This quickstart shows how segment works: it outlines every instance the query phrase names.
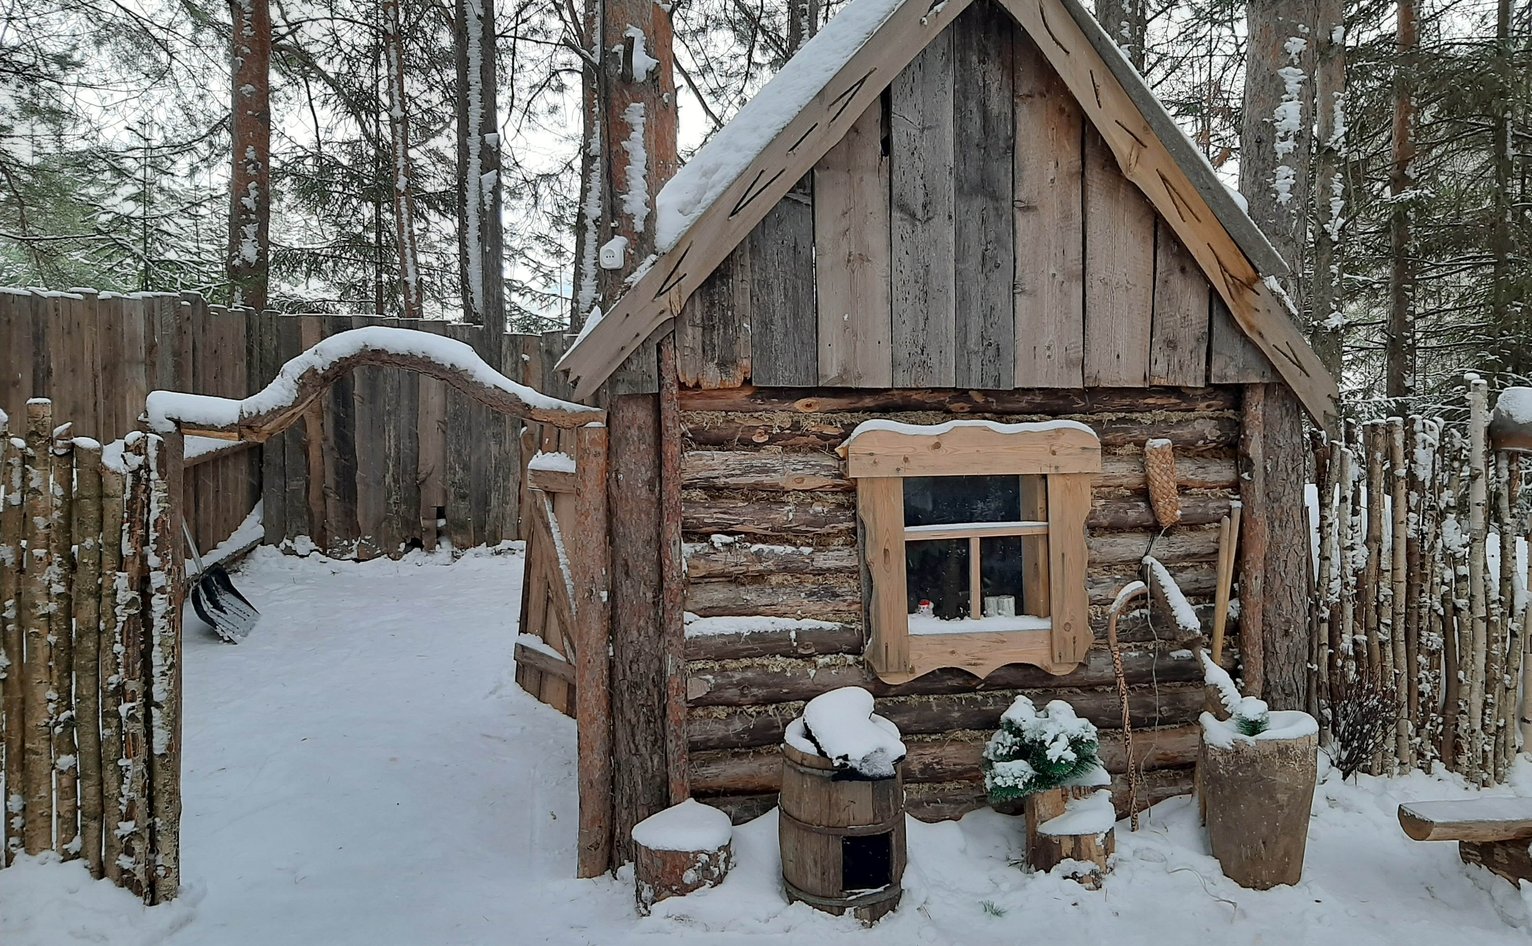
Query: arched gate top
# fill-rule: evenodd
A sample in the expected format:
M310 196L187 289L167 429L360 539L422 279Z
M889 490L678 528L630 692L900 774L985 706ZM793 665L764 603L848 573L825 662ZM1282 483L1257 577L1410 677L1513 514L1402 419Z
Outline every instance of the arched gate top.
M501 375L465 343L426 332L390 327L366 327L343 332L325 339L286 363L267 387L242 400L166 391L150 392L146 404L147 421L153 430L222 439L264 442L297 422L304 410L347 372L362 366L399 367L438 379L494 411L562 428L573 428L606 420L604 410L555 398Z

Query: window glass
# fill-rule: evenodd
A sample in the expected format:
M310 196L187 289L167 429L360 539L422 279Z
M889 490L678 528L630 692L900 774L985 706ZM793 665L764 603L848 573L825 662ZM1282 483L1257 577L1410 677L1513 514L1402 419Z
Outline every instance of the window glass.
M969 563L969 544L967 538L926 541L906 541L908 613L912 615L928 615L944 621L948 621L970 616Z
M906 526L980 522L1016 521L1021 519L1021 476L945 476L941 477L910 477L903 480Z

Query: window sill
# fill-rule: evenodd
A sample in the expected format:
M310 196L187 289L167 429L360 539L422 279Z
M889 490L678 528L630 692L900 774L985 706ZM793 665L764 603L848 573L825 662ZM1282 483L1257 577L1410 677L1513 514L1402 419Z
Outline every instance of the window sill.
M908 638L909 670L874 670L880 680L892 684L904 683L939 669L952 668L964 670L982 679L1000 667L1010 664L1025 664L1039 666L1050 674L1059 675L1070 673L1078 667L1079 661L1056 662L1052 629L1033 630L928 634L911 633Z

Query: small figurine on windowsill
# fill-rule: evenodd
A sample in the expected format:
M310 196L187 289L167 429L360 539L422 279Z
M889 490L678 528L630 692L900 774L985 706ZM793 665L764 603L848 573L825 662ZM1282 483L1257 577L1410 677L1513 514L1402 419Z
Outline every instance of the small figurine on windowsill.
M928 599L921 599L918 603L917 612L920 616L927 617L934 617L934 605L932 601Z

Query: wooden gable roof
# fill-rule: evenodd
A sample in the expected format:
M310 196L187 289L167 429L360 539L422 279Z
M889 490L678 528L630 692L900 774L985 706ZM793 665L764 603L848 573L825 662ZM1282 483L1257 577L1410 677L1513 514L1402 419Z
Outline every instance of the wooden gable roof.
M590 393L655 331L677 316L694 293L827 153L866 125L885 89L955 22L974 0L954 0L929 6L922 0L854 0L805 50L733 121L714 137L661 195L660 254L604 318L584 332L561 363L579 393ZM1265 278L1286 271L1282 261L1078 0L998 0L1075 102L1103 152L1158 213L1160 223L1206 277L1236 323L1321 423L1334 416L1336 388L1293 324L1282 292Z

